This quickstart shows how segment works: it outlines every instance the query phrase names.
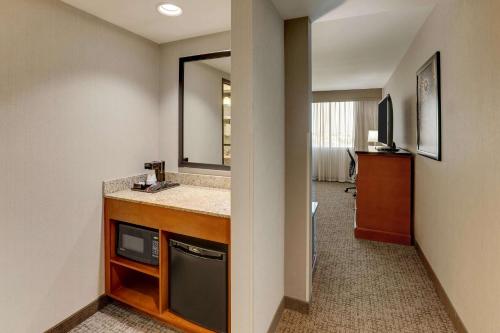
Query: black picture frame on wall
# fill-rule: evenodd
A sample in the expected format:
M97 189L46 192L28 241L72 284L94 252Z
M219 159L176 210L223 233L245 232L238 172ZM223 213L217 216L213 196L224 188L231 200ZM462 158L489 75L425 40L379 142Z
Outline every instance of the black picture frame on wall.
M417 72L417 154L439 161L442 159L441 152L441 76L440 52L436 52Z

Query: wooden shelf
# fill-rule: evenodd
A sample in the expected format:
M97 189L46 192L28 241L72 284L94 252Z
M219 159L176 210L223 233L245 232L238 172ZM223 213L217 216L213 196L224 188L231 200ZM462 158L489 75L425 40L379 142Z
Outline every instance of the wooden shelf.
M159 266L156 266L144 264L124 258L116 256L109 259L112 264L118 265L137 271L154 277L159 278L160 273L159 272Z
M112 297L122 302L133 306L141 310L145 311L149 313L159 313L158 298L158 289L144 284L139 283L134 286L122 286L111 292L111 297Z
M125 266L117 265L112 265L111 270L111 285L110 296L118 300L131 305L149 313L158 314L160 313L159 302L159 279L157 278L129 268Z

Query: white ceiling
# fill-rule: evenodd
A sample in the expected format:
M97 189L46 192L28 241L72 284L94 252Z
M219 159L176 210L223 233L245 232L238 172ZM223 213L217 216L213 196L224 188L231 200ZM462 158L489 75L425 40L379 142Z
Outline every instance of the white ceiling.
M342 5L317 20L312 26L312 65L313 91L377 88L384 87L390 77L408 49L416 34L432 10L436 0L347 0Z
M403 10L409 10L420 7L434 6L438 0L345 0L334 10L330 11L321 16L317 21L323 21L360 16L371 15L388 11Z
M325 14L331 11L335 8L347 0L272 0L275 6L280 13L283 19L289 19L302 17L309 16L313 22L314 21Z
M438 0L272 0L281 15L285 19L307 16L314 22L312 26L312 45L313 91L355 89L383 87L408 48L415 35ZM68 4L153 41L158 43L162 43L231 30L231 0L168 0L184 9L184 14L178 17L168 17L161 15L156 11L156 6L163 0L60 0Z
M171 0L167 2L180 6L183 10L183 15L176 17L169 17L159 14L156 9L161 0L60 0L70 5L153 41L157 43L162 43L231 30L231 0Z
M162 0L61 0L67 4L93 15L160 44L168 42L230 30L231 26L231 0L168 0L168 2L180 6L183 10L183 15L176 17L166 17L159 14L155 9ZM308 16L314 21L346 0L272 0L281 15L285 19Z

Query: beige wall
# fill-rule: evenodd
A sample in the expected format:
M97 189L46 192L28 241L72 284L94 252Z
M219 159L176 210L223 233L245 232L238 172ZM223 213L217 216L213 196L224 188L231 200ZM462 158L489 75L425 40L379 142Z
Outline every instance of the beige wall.
M311 26L308 17L285 21L285 48L286 102L286 217L285 240L285 295L309 303L311 292L311 271L310 267L311 251L311 137L311 121L312 90L311 85Z
M253 0L231 0L232 25L231 30L232 64L231 72L232 76L232 158L231 175L232 179L231 200L231 326L231 332L253 333L253 221L252 217L253 209L253 146L252 138L253 129L247 125L252 123L253 99L253 46L252 42L253 32Z
M500 22L498 18L500 4L499 0L445 0L438 4L414 40L408 52L385 88L385 92L391 94L394 104L395 141L402 146L416 151L416 71L436 51L441 51L442 76L442 145L443 161L439 162L420 156L416 156L415 181L415 236L469 332L500 332L500 326L500 265L500 222L500 177L498 170L500 155L496 151L500 136Z
M143 170L143 162L158 158L158 93L159 47L131 34L53 0L33 0L11 1L2 0L0 6L0 173L0 243L2 247L0 254L0 332L42 332L94 300L103 293L102 183L104 179L135 174Z
M161 45L160 66L160 119L159 123L160 143L160 158L166 161L166 169L170 171L178 171L178 141L179 134L178 130L179 114L178 104L179 68L179 58L187 56L209 53L231 49L231 35L230 31L163 44Z
M263 333L267 331L284 294L284 176L285 166L284 105L284 76L283 21L269 0L237 0L232 2L232 77L233 81L232 92L233 126L232 205L232 300L233 304L232 321L232 331L240 333L252 332Z
M284 61L284 34L283 21L270 0L256 0L254 4L254 34L253 43L254 49L253 104L253 176L254 186L253 213L254 283L254 333L266 333L284 295L284 244L285 202L285 156Z

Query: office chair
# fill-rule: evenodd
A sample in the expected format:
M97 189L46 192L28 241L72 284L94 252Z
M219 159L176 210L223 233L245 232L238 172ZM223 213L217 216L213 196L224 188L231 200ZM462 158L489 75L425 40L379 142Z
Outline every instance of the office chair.
M349 177L355 181L356 165L356 161L349 148L347 148L347 152L350 158L349 173ZM356 197L356 188L355 186L353 187L347 187L345 190L346 193L350 192L348 191L350 190L354 190L353 197Z

